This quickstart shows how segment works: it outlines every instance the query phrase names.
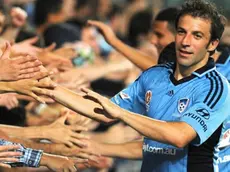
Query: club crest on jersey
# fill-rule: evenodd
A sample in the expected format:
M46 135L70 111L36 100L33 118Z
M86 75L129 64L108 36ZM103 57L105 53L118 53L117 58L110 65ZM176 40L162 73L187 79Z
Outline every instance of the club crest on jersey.
M146 92L145 97L145 102L148 106L149 105L152 97L152 92L150 90Z
M178 102L178 109L179 113L180 113L184 112L187 107L189 103L189 99L187 98L182 98L184 99L180 99Z
M129 95L123 92L120 92L119 94L120 96L123 100L131 98L129 96Z
M149 106L152 96L152 92L150 90L146 92L145 97L146 111L149 111Z

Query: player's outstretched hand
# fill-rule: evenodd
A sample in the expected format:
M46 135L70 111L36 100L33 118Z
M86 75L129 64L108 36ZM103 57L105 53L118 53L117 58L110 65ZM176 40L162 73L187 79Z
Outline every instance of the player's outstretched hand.
M91 90L86 88L82 88L81 90L89 97L90 97L96 100L102 107L104 111L106 116L110 118L119 119L119 118L122 114L122 109L118 106L116 105L107 98Z

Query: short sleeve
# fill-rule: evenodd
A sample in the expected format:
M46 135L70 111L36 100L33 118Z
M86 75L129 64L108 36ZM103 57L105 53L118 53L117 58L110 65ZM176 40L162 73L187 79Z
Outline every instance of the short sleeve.
M136 81L123 90L121 91L112 98L111 99L112 102L116 104L122 108L127 110L130 111L141 114L145 114L144 96L145 92L144 94L143 80L143 76L140 76Z
M200 94L200 96L197 96L200 101L195 102L188 110L184 112L180 120L190 125L196 132L198 136L195 145L199 145L205 142L218 128L228 117L229 115L229 111L230 99L228 85L224 91L219 94L220 96L212 97L214 98L209 100L211 101L205 101L203 96L204 94ZM211 97L213 96L208 96Z

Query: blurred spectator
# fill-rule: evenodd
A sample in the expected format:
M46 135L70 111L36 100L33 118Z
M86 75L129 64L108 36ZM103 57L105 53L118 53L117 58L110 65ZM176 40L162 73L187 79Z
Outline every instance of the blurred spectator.
M74 12L73 9L75 1L73 0L48 0L50 1L42 0L37 0L35 6L35 25L36 23L38 33L43 34L45 41L45 45L49 45L54 42L56 43L58 49L63 43L68 42L72 42L78 40L79 40L80 36L79 30L78 30L74 27L68 24L64 23L66 21L73 16Z
M81 29L85 24L88 19L92 16L92 11L93 13L92 8L93 8L92 4L92 0L74 0L76 1L74 10L74 14L71 19L66 23L68 23L73 25L79 29Z

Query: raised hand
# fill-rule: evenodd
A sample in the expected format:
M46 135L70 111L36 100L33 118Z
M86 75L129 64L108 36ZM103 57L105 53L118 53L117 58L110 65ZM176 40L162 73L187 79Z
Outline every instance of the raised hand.
M91 122L93 120L91 119L86 117L76 113L76 112L73 111L67 108L63 108L62 110L61 108L60 115L63 116L67 115L67 119L66 122L70 125L78 125L85 126Z
M64 156L73 157L74 157L85 160L86 162L87 160L94 161L96 164L97 160L98 155L94 155L86 153L81 150L85 148L82 148L75 145L71 147L67 146L64 144L52 144L51 148L51 152L50 153Z
M33 56L37 56L38 54L38 53L42 52L42 49L33 45L34 44L38 41L38 37L32 37L34 38L30 38L21 42L17 43L12 46L12 49L14 54L17 53L26 53Z
M62 156L53 155L49 154L43 154L43 156L41 160L41 165L46 166L51 170L55 172L61 172L65 171L72 172L76 172L77 170L77 165L75 164L79 163L79 159L70 158ZM81 160L80 162L82 162Z
M57 79L57 83L69 89L73 90L78 93L80 94L82 92L79 90L83 87L85 87L89 88L90 86L90 82L88 78L83 74L82 74L79 69L79 73L74 72L77 70L73 69L75 70L70 70L66 72L61 73Z
M80 148L79 147L79 152L83 155L81 156L86 156L84 157L90 159L87 157L92 156L101 156L103 144L98 142L91 139L86 139L88 140L83 140L87 145L86 147ZM94 161L96 162L96 158Z
M10 45L7 41L5 50L3 53L0 58L0 66L1 64L0 73L0 80L5 81L15 81L21 79L26 79L31 78L38 74L40 71L39 65L40 66L43 64L34 56L27 55L25 54L21 54L13 58L10 58L11 45L10 47Z
M38 54L39 61L40 59L44 65L51 65L53 67L59 68L65 66L63 67L67 67L72 68L73 66L73 65L70 59L66 58L64 57L66 56L61 56L56 54L52 52L46 51L42 51L42 52Z
M100 30L100 31L104 37L106 41L110 44L112 44L114 40L115 38L116 40L116 36L112 29L107 25L102 22L98 21L90 20L88 20L87 24L88 24L95 27Z
M32 97L38 101L42 103L45 103L45 101L43 100L38 96L36 94L46 95L50 97L53 97L53 95L51 91L44 88L48 88L52 89L56 87L55 83L47 81L39 81L35 79L23 79L25 80L20 80L13 82L9 82L9 86L10 90L15 92L27 95Z
M85 131L87 131L87 128L81 126L75 125L66 125L65 123L67 119L67 114L66 116L62 116L54 122L51 124L47 126L46 133L48 137L49 135L50 140L55 143L62 143L67 145L70 147L74 145L74 144L85 147L86 146L84 142L80 139L88 139L88 137L78 132Z
M17 158L16 157L22 156L22 153L20 152L15 151L21 147L17 145L8 145L6 146L0 146L0 166L2 167L11 168L11 166L7 164L3 163L6 162L17 162L20 160Z
M3 106L7 108L8 110L18 107L18 105L19 103L17 98L14 93L7 93L5 94L0 94L0 106Z
M55 54L69 59L75 58L77 55L76 51L72 48L70 47L64 47L60 48L52 52Z
M18 7L13 7L10 12L11 21L14 28L15 27L22 27L26 22L27 17L27 13L22 9Z

